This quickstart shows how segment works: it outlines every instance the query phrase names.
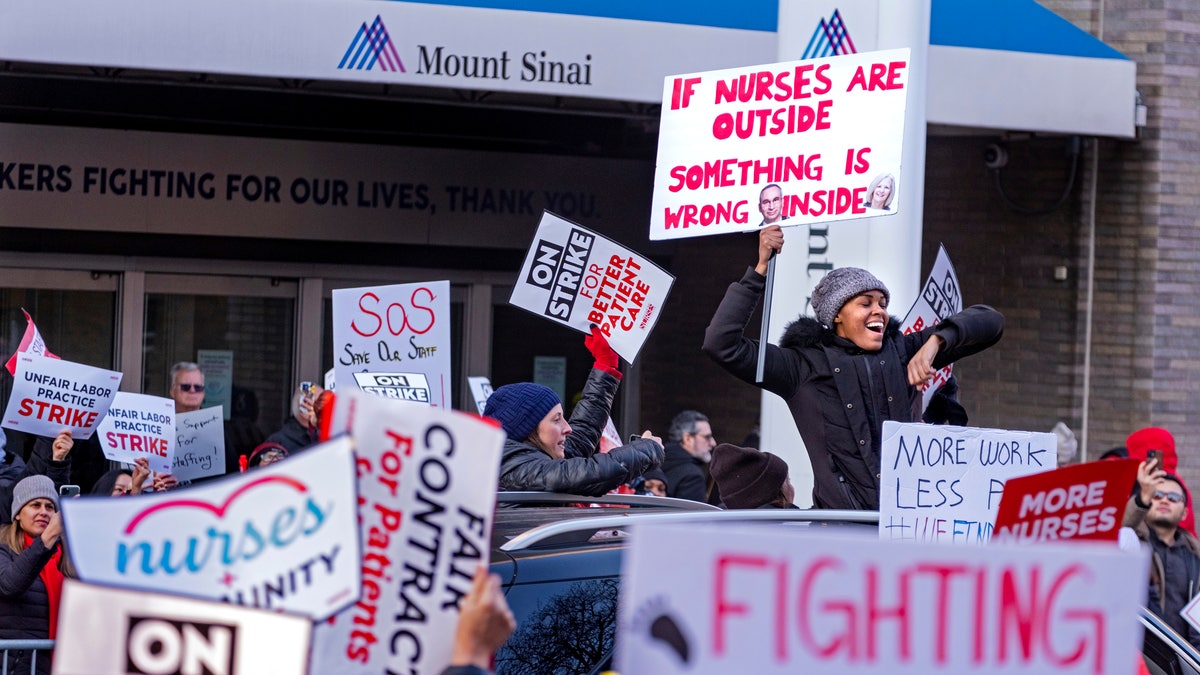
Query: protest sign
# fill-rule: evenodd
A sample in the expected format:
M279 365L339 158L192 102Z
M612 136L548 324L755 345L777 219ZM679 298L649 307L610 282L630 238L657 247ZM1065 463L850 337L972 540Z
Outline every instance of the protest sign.
M1007 480L999 506L993 538L1023 542L1040 542L1072 539L1117 541L1126 504L1137 479L1138 459L1092 462Z
M493 389L489 378L481 376L472 376L468 378L468 382L472 396L479 414L482 415L485 408L487 398L491 395Z
M225 474L226 467L223 413L221 407L210 407L196 411L176 414L176 443L171 472L179 481L189 481L205 477Z
M80 578L89 582L217 600L264 609L295 612L319 621L358 600L360 590L359 543L352 449L350 439L341 437L269 466L190 487L184 491L156 493L129 499L63 499L62 512L72 560Z
M884 421L882 431L879 535L884 539L965 544L984 544L990 539L1006 480L1041 472L1057 467L1056 440L1054 434L1018 431L904 423Z
M431 400L430 383L423 373L371 373L362 372L354 374L354 379L360 390L388 398L429 404Z
M439 407L450 407L451 370L450 317L450 286L448 280L395 285L333 290L334 379L344 387L351 388L358 382L355 372L413 380L418 376L426 379L426 403ZM417 387L398 385L380 385L382 394L395 393L400 398L419 395Z
M197 362L204 376L205 391L204 404L211 407L219 406L223 408L223 420L230 420L232 411L234 352L230 350L197 350Z
M936 325L948 317L962 311L962 298L956 272L944 247L940 245L932 270L923 287L919 296L905 317L901 325L901 329L905 335ZM948 364L936 372L923 391L922 411L927 408L933 395L950 378L953 364Z
M361 563L363 590L361 600L315 630L312 673L375 674L387 672L438 673L449 663L460 599L470 590L475 568L489 559L491 526L504 433L497 426L461 412L372 396L348 388L335 399L333 434L349 430L356 445L360 523L363 548Z
M1179 613L1196 631L1200 632L1200 594L1196 594Z
M152 471L169 474L173 468L175 445L175 408L173 399L127 392L117 392L107 414L100 422L98 430L101 449L109 460L132 464L138 458L146 458Z
M221 603L146 592L96 586L68 579L63 584L53 668L54 675L110 675L114 673L174 673L222 675L305 675L313 623L307 617L243 608Z
M122 380L122 373L29 353L19 355L11 394L4 415L3 427L39 436L54 437L64 429L69 429L76 440L90 438L101 419L107 412Z
M973 547L917 546L821 531L781 528L664 523L636 525L624 560L619 608L616 669L624 675L687 673L696 675L734 673L854 673L858 675L926 675L934 673L1067 673L1093 675L1132 671L1141 641L1137 610L1145 598L1149 555L1096 544Z
M60 358L50 352L46 346L45 342L28 312L22 307L22 312L26 318L27 324L26 329L16 351L6 362L5 367L12 376L16 376L17 356L24 353L55 359Z
M896 181L900 173L910 61L908 48L687 74L665 77L650 227L651 240L670 239L754 230L764 224L798 225L893 214L900 208Z
M631 364L657 321L661 309L675 278L645 257L583 227L545 211L514 287L509 303L538 315L588 334L592 325L598 326L614 350Z

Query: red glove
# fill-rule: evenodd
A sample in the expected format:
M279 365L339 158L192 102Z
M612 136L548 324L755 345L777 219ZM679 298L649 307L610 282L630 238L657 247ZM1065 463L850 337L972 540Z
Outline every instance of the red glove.
M584 338L585 345L595 359L594 368L602 370L621 380L622 375L619 369L619 356L612 349L607 340L601 332L598 326L593 325L591 335Z

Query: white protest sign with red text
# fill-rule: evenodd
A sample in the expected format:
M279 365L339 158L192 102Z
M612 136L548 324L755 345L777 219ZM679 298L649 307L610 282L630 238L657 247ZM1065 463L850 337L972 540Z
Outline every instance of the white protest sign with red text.
M407 284L332 290L335 380L344 389L363 386L384 397L420 402L447 409L451 404L450 286L448 280Z
M665 79L650 229L651 240L669 239L747 231L783 216L778 225L799 225L893 214L900 208L896 185L900 173L910 61L908 48L671 76ZM891 187L873 204L874 189L882 184ZM763 192L774 184L780 191Z
M969 547L912 545L775 526L665 524L635 525L623 565L616 667L624 675L757 673L853 673L857 675L927 675L937 673L1062 673L1089 675L1132 672L1141 639L1137 616L1145 597L1148 569L1148 555L1095 544Z
M504 434L500 428L469 414L374 396L348 388L337 395L331 433L350 431L356 447L360 526L364 552L360 563L364 589L360 600L328 622L316 626L311 672L373 675L386 672L439 673L449 662L458 616L458 602L470 589L475 568L489 559L491 527Z
M26 353L56 359L60 358L50 352L46 346L45 342L28 312L22 307L22 312L26 319L27 325L21 341L13 355L6 362L5 367L11 375L15 377L17 358L19 354Z
M956 272L944 247L940 245L933 267L918 297L902 322L901 329L905 335L922 330L930 326L935 326L947 317L962 311L962 298ZM933 395L950 378L953 364L949 364L937 371L932 379L923 391L923 401L922 410L926 409Z
M632 363L657 321L666 297L675 278L645 257L581 226L546 212L542 218L510 299L511 304L589 335L591 325L597 325L615 351L628 362Z
M1008 480L999 507L993 537L997 540L1013 540L1024 543L1075 539L1117 541L1125 508L1137 479L1138 459L1091 462Z
M122 373L33 354L21 354L17 359L17 373L14 378L13 387L4 415L2 427L46 437L54 437L64 429L69 429L75 439L88 439L108 410L122 379Z
M102 420L98 428L100 445L107 459L119 462L132 463L139 458L146 458L149 462L149 468L155 472L168 473L172 471L176 441L175 434L175 408L173 399L127 392L117 392L107 414Z
M221 603L177 597L163 594L102 587L67 579L63 586L57 636L60 646L54 653L53 672L57 675L110 675L114 673L180 673L305 675L313 622L306 617L244 608Z
M360 553L352 447L348 437L315 446L275 464L178 490L126 498L62 500L62 512L72 560L80 578L93 583L218 600L263 609L295 612L319 621L358 600L360 589Z
M882 425L879 534L882 539L979 545L989 541L1007 479L1053 470L1057 466L1056 439L1054 434L886 421Z

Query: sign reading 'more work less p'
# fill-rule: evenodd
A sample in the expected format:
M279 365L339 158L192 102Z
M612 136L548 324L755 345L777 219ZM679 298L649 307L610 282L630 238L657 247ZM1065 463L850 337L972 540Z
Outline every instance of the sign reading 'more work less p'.
M650 229L651 240L668 239L746 231L768 224L797 225L893 214L901 207L897 198L910 60L908 48L892 50L672 76L665 79Z
M627 361L632 363L658 319L663 304L675 278L641 255L581 226L547 212L543 215L510 299L511 304L553 321L589 334L591 325L598 326L614 350Z

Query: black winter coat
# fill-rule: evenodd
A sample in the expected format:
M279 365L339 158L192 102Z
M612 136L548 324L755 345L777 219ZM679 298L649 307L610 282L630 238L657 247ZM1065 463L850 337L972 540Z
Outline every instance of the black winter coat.
M879 494L881 431L883 421L913 422L921 420L921 392L907 382L907 364L930 336L936 334L946 342L932 363L936 369L996 344L1003 332L1004 317L990 306L976 305L944 320L937 326L902 336L894 316L886 330L882 348L876 352L865 351L804 315L787 327L778 347L768 343L762 387L785 399L805 445L814 473L813 501L816 508L879 510ZM765 287L765 278L750 268L741 280L730 285L706 331L703 350L730 373L751 384L755 384L759 341L746 338L743 331Z
M663 447L651 439L639 439L605 454L598 452L600 438L607 421L619 380L605 371L593 368L584 387L581 398L568 421L572 430L565 440L564 459L554 459L524 439L507 439L504 446L499 478L499 489L509 491L546 491L593 496L600 496L661 464L663 459Z
M667 477L667 496L677 498L701 502L705 502L707 497L707 481L702 462L691 455L679 443L671 442L665 446L665 457L662 468Z
M20 554L15 553L6 545L0 542L0 639L49 639L49 597L44 583L39 576L42 569L49 562L54 550L46 548L40 537L34 537L32 543ZM8 673L29 673L30 652L23 650L9 655ZM50 661L46 652L38 652L38 673L50 673Z

